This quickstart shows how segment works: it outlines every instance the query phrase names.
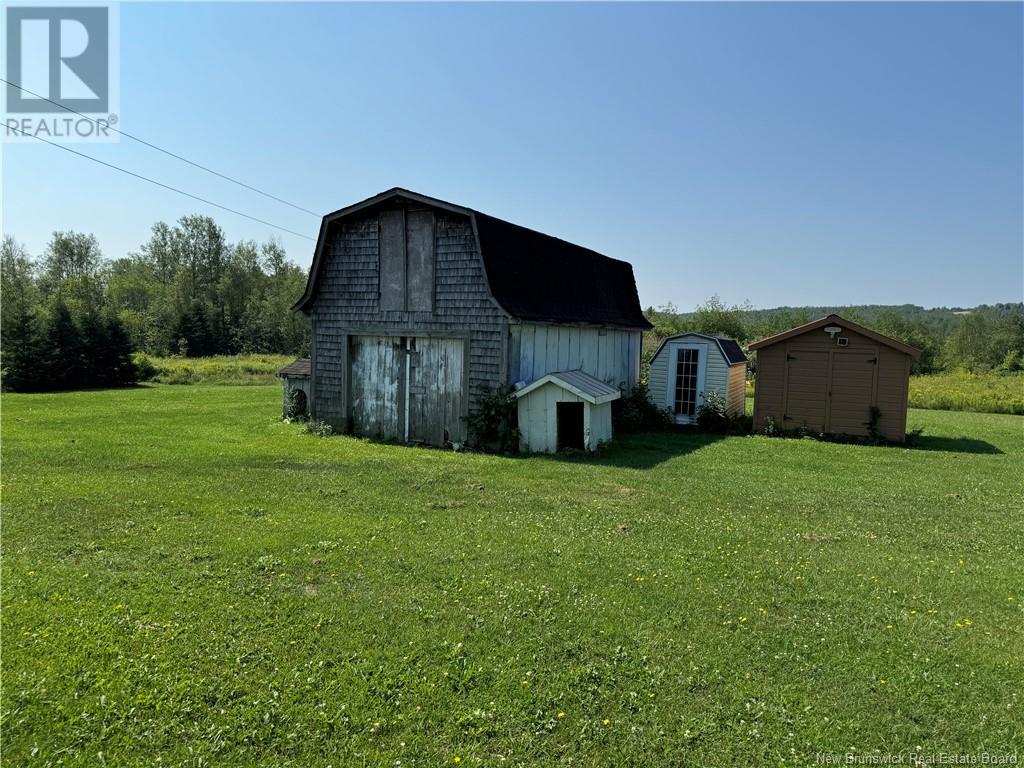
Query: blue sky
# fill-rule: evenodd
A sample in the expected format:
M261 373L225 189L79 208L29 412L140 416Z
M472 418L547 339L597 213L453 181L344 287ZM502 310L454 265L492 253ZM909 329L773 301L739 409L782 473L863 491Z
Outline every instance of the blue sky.
M764 307L785 304L915 303L930 306L1021 300L1024 280L1022 4L519 4L418 4L124 3L121 7L121 128L316 211L327 212L399 185L487 212L633 262L643 305L669 302L688 309L711 294ZM196 212L213 214L231 239L266 239L274 231L97 166L49 146L4 146L2 227L39 254L53 229L91 230L111 258L138 248L153 222ZM319 220L246 192L132 143L74 148L313 236ZM308 266L313 244L282 234L291 259Z

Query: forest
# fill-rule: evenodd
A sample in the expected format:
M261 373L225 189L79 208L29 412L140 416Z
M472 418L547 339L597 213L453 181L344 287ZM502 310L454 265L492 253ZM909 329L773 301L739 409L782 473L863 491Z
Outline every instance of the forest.
M750 342L833 313L916 347L923 352L911 371L917 375L961 370L977 373L992 371L1012 373L1024 370L1024 303L982 305L971 308L941 308L927 309L914 305L871 305L780 307L769 309L755 309L748 305L728 305L716 295L708 299L693 311L683 312L673 305L646 308L645 314L655 327L644 338L645 359L649 359L662 339L675 333L690 331L726 336L737 340L745 347Z
M304 287L305 271L290 261L277 241L230 243L212 217L183 216L176 224L154 223L149 240L129 255L109 260L94 235L69 231L54 232L43 253L35 258L12 236L2 239L2 339L0 343L6 388L24 391L118 385L136 380L132 353L194 357L248 353L304 354L309 336L306 318L290 309Z
M95 235L70 231L54 232L43 253L35 257L11 235L2 240L1 356L4 388L17 391L55 390L124 385L138 380L137 355L186 358L247 354L307 355L310 335L306 318L290 309L305 287L305 271L290 261L279 241L230 243L213 218L190 214L172 224L154 223L149 239L135 251L119 258L106 258ZM755 309L748 304L730 305L714 295L690 312L671 305L647 308L646 315L655 326L644 338L645 363L663 337L686 330L734 337L742 344L833 312L922 349L913 373L923 374L947 371L1014 372L1024 370L1024 303L928 309L912 305L807 306Z

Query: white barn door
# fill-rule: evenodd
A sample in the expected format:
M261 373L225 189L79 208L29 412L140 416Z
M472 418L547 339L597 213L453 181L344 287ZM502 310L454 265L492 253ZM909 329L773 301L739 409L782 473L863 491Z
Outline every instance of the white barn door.
M442 446L447 442L460 442L466 440L464 368L465 340L452 338L400 336L357 336L352 338L350 377L350 409L353 433L360 435Z

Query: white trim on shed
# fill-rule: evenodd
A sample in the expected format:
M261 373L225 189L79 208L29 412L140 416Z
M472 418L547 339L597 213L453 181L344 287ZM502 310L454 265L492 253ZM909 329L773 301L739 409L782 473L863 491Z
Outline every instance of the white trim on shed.
M563 448L571 445L591 452L612 438L611 402L621 397L620 390L580 370L548 373L516 392L521 451L554 453ZM582 432L570 434L559 434L560 423ZM578 403L582 412L576 411L576 418L567 410Z
M709 391L717 391L726 400L728 412L733 415L743 414L745 407L745 379L746 359L731 361L726 351L726 344L737 356L741 353L733 340L697 333L683 333L668 337L662 341L651 360L648 375L648 392L657 405L671 410L675 424L685 425L694 423L705 393ZM696 350L698 354L696 377L696 397L692 414L678 412L676 395L679 360L679 350Z

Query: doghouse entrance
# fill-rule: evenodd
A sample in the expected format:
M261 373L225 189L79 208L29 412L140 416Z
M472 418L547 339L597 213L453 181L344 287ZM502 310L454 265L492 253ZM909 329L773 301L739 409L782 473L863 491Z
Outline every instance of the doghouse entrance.
M584 450L584 403L558 402L556 406L557 420L557 447L559 451L568 448Z

